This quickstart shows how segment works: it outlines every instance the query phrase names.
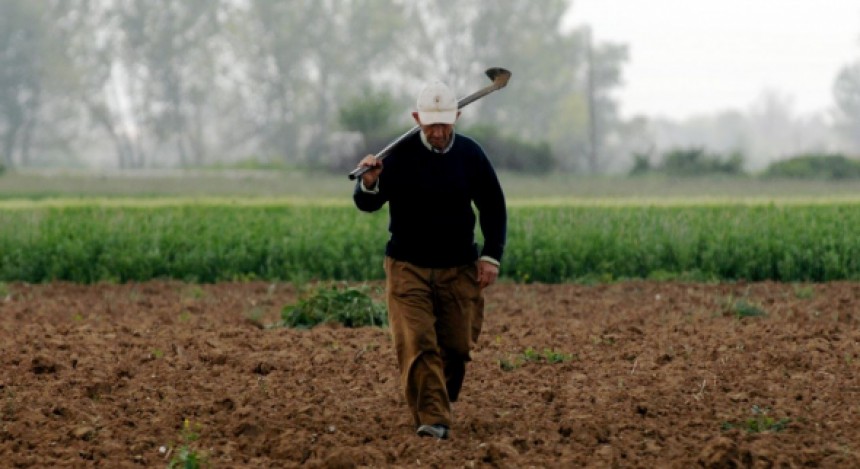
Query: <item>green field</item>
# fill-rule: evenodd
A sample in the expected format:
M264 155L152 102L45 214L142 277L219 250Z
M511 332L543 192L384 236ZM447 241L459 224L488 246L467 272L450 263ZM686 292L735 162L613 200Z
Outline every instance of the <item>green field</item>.
M91 200L8 201L0 205L0 281L42 282L62 279L82 283L170 278L204 282L241 279L307 280L312 279L361 280L382 278L382 250L387 237L387 213L362 214L348 204L264 200L184 199L138 200L95 199ZM517 282L609 281L627 278L656 278L661 279L818 281L860 278L860 238L854 234L860 227L860 204L853 202L789 203L636 204L560 203L549 205L513 202L509 210L509 238L502 275Z
M383 247L387 239L387 211L367 215L356 210L351 203L352 184L344 177L283 173L203 173L162 176L102 178L82 175L8 174L0 179L0 281L44 282L58 280L88 283L104 281L121 282L165 278L202 282L243 279L304 280L366 280L382 278ZM860 187L852 184L760 182L748 180L597 179L553 177L542 180L502 174L509 201L509 240L502 268L502 278L519 282L613 281L628 278L726 280L822 281L860 278Z

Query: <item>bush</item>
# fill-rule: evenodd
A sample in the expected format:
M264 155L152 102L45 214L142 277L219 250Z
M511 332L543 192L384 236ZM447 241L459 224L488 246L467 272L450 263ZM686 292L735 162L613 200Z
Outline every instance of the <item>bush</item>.
M653 170L650 160L650 153L633 153L633 166L629 174L633 176L643 175L649 173Z
M394 98L388 93L383 91L379 92L364 88L360 96L355 97L347 102L338 111L338 123L346 130L361 132L367 138L371 139L377 136L383 135L390 131L392 119L397 109L397 104Z
M678 148L665 153L659 170L673 176L692 176L722 174L729 175L739 175L743 173L743 156L737 152L731 154L725 159L718 155L707 154L703 148L699 147L691 148Z
M0 176L1 176L5 173L6 169L5 164L4 166L1 162L0 164Z
M763 177L770 178L808 179L843 180L860 178L860 162L848 158L840 154L805 154L770 164L764 172Z
M502 135L495 127L487 125L480 125L464 129L461 133L475 139L483 148L497 170L501 169L532 174L545 174L556 168L556 161L547 142L527 142L512 136Z
M332 138L327 147L320 150L326 157L317 159L324 162L319 167L332 172L351 171L365 155L378 153L393 140L409 129L393 122L393 117L398 115L399 109L396 99L387 91L376 91L366 88L360 94L347 101L338 111L338 121L340 128L348 133L356 133L360 136L357 140L344 134L341 139Z

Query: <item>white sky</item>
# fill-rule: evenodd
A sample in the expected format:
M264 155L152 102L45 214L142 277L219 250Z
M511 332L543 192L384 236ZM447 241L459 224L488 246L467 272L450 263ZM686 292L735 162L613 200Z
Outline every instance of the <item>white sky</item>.
M767 90L789 97L797 114L824 112L833 107L832 85L841 67L860 59L860 0L573 0L573 6L565 19L568 26L591 25L595 40L624 43L629 47L629 60L624 67L624 83L618 95L623 117L641 114L681 119L694 115L730 109L745 111Z

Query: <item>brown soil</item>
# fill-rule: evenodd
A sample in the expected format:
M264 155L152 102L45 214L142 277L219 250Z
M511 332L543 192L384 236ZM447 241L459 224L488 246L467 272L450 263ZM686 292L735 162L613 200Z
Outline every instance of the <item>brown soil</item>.
M262 327L277 321L281 307L296 300L296 290L288 284L257 283L198 285L168 282L121 285L5 285L0 298L0 467L163 467L180 452L185 419L200 438L188 444L196 454L205 455L212 467L353 467L357 466L506 467L801 467L860 467L860 314L860 283L797 285L770 283L716 285L639 282L595 286L498 284L487 291L487 324L470 366L461 400L456 406L451 441L417 438L398 388L393 350L386 330L321 326L308 331ZM565 362L524 361L524 351L531 347L540 355L547 349L572 356ZM734 305L739 299L763 309L767 316L738 318Z

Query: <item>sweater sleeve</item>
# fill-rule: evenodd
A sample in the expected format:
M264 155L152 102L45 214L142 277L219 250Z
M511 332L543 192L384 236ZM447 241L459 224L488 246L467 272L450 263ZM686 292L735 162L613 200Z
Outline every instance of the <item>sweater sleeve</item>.
M375 187L365 189L363 186L362 179L359 178L355 186L353 194L353 199L356 206L359 210L367 212L373 212L378 210L384 205L387 200L385 193L381 188L381 183L378 179Z
M501 262L506 242L507 222L506 204L504 195L496 173L486 155L481 151L479 161L477 189L473 197L475 205L479 212L479 222L484 239L484 244L480 256L486 256Z

